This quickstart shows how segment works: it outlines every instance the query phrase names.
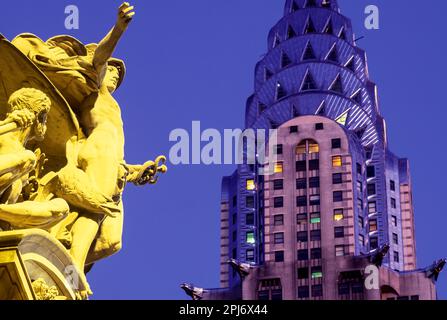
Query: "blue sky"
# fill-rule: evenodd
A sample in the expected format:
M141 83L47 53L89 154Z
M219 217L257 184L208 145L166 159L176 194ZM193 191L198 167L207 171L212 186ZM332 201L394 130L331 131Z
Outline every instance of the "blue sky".
M255 64L266 51L267 32L282 15L284 0L169 0L135 0L137 15L115 54L126 61L128 72L124 83L115 96L122 107L126 133L126 157L128 162L143 162L160 154L168 154L172 144L168 139L170 131L176 128L190 129L192 120L200 120L203 128L237 128L243 126L246 99L253 91L253 72ZM444 129L447 112L444 101L446 62L444 25L447 1L425 0L423 5L402 0L338 0L343 13L351 18L356 35L366 37L358 43L368 54L370 77L379 85L380 109L387 121L390 147L399 156L410 158L413 176L418 258L419 266L426 266L439 257L447 257L446 236L447 217L441 201L446 195L447 170L443 170L443 161L447 154ZM203 287L219 286L219 217L220 179L234 170L234 166L170 166L170 172L155 186L137 188L130 184L125 193L125 219L124 248L119 254L95 265L89 276L95 299L185 299L179 287L180 282L188 281ZM58 34L71 34L86 43L99 41L113 25L119 1L101 0L91 1L83 0L51 1L15 0L0 21L0 32L10 39L21 32L32 32L45 39ZM380 30L369 31L364 28L364 8L371 3L380 8ZM65 6L76 4L80 11L80 29L69 31L64 28ZM442 274L439 283L439 298L447 299L447 274Z

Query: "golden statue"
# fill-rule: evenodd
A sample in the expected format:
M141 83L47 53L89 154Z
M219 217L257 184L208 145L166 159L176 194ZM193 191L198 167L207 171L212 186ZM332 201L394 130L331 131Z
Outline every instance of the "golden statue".
M79 41L69 36L57 36L45 41L32 34L21 34L10 42L0 36L0 74L1 78L0 95L0 115L6 119L0 123L0 249L2 236L15 237L33 238L29 233L6 231L19 229L38 228L46 231L50 237L65 247L68 260L73 262L75 272L82 288L77 290L75 285L64 295L64 286L39 273L31 281L38 285L42 297L43 288L68 299L75 297L85 299L91 292L83 274L87 266L120 251L123 227L123 212L122 193L127 182L131 182L137 185L154 184L158 181L158 173L166 173L165 157L161 156L142 165L128 165L124 159L124 134L120 106L112 95L124 80L125 66L123 61L112 57L114 50L135 15L134 7L126 2L119 7L117 23L100 43L84 45ZM47 237L36 231L36 237Z

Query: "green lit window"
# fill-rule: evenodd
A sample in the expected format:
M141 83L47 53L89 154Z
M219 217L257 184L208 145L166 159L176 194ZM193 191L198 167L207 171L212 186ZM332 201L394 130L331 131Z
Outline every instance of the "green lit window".
M312 267L311 272L311 278L314 279L322 278L323 276L322 267L320 266L315 266L317 267Z
M318 212L314 213L313 212L310 216L310 220L311 224L321 223L321 220L320 213Z
M249 244L255 244L256 242L254 232L247 232L246 235L246 242Z

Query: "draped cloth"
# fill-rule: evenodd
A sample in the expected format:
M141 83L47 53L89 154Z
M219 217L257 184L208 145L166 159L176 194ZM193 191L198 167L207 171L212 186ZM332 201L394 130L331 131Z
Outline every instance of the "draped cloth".
M25 33L18 36L11 43L31 60L49 79L62 94L68 102L72 108L76 111L86 97L99 90L100 82L99 71L95 69L93 65L94 45L84 45L78 40L70 36L64 35L51 38L45 42L38 37L32 34Z

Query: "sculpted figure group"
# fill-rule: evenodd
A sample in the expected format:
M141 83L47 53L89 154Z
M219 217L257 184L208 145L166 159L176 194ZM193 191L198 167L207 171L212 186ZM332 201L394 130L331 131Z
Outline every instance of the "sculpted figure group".
M165 158L161 157L141 165L128 165L124 159L124 134L120 106L112 95L121 84L125 74L125 65L123 61L112 57L116 46L128 27L135 13L134 7L127 3L120 5L116 24L105 38L97 44L84 44L69 36L57 36L45 41L32 34L21 34L10 42L1 37L0 45L0 107L4 120L0 122L0 231L28 228L44 229L56 237L69 251L79 270L87 270L97 261L120 251L123 225L123 212L122 193L127 182L142 185L156 183L159 173L166 173ZM88 289L85 295L92 294Z

